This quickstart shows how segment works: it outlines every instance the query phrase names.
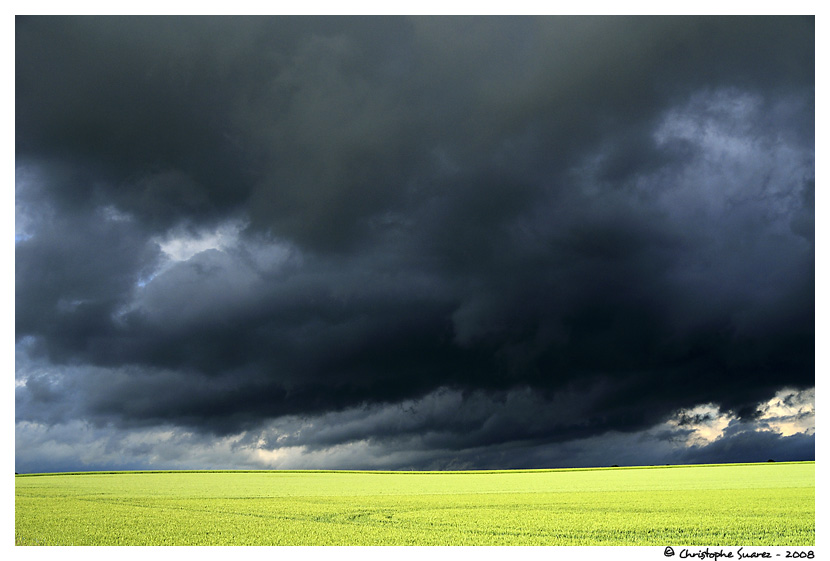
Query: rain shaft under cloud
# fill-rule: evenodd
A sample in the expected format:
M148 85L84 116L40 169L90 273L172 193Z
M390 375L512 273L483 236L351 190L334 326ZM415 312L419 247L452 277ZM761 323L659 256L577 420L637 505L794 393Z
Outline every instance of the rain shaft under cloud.
M815 438L809 423L814 375L814 19L793 17L629 18L18 17L16 23L16 458L19 470L114 466L534 467L622 463L783 458L813 459ZM777 423L761 422L782 390L804 406ZM690 438L686 411L708 411L711 439ZM73 450L56 463L47 461L50 449Z

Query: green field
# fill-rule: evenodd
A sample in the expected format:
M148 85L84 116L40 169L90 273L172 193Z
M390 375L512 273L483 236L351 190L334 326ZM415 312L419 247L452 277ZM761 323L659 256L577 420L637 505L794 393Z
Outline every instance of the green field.
M16 476L15 537L16 545L723 545L764 545L809 546L815 544L815 462L555 470L456 472L229 471L225 472L132 472L30 475Z

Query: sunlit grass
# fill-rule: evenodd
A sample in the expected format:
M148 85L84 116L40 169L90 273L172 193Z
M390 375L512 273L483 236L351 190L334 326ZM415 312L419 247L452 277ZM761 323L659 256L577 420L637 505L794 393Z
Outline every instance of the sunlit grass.
M15 543L19 545L667 545L815 545L815 462L708 466L676 466L660 468L478 472L134 472L16 476Z

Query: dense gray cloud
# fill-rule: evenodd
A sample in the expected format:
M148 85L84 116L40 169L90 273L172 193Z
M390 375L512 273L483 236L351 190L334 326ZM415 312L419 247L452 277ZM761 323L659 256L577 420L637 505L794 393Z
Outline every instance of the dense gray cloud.
M643 18L327 18L19 17L16 23L16 312L18 455L23 458L30 427L84 422L98 431L182 431L199 439L247 438L290 419L314 418L316 429L263 437L262 450L302 449L310 454L350 443L369 443L361 456L334 456L351 466L437 466L538 467L551 462L566 466L568 444L605 447L653 430L682 410L709 403L748 421L783 387L805 390L814 387L815 191L814 166L814 19L793 17ZM808 459L811 439L758 430L721 438L786 446ZM741 446L684 447L683 460L739 459ZM654 463L682 456L651 439ZM387 418L388 407L412 408L411 416ZM396 445L417 455L394 456Z
M497 396L440 389L422 398L394 404L366 406L315 416L286 416L257 428L219 438L201 432L190 432L166 423L118 430L109 425L92 425L78 421L18 422L18 471L59 470L180 468L193 469L225 468L230 469L459 469L547 467L573 467L734 462L790 461L813 457L815 448L813 393L785 390L760 406L763 413L757 420L740 419L710 404L678 412L673 417L646 430L631 432L585 430L581 436L572 430L580 414L590 407L590 400L582 401L573 390L545 403L528 389L516 390ZM545 438L543 433L567 430L567 440Z

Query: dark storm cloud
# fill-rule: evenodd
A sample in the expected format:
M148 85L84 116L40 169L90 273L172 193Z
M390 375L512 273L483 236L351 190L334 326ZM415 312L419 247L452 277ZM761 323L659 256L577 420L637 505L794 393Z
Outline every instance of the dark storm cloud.
M781 387L810 388L814 383L814 22L812 18L33 18L16 19L16 336L18 343L18 419L30 422L87 421L120 427L170 425L227 436L287 416L326 415L443 394L466 396L405 423L386 424L359 416L350 427L334 426L287 440L311 449L367 439L385 443L419 433L424 451L554 443L652 427L681 409L710 402L748 418Z

